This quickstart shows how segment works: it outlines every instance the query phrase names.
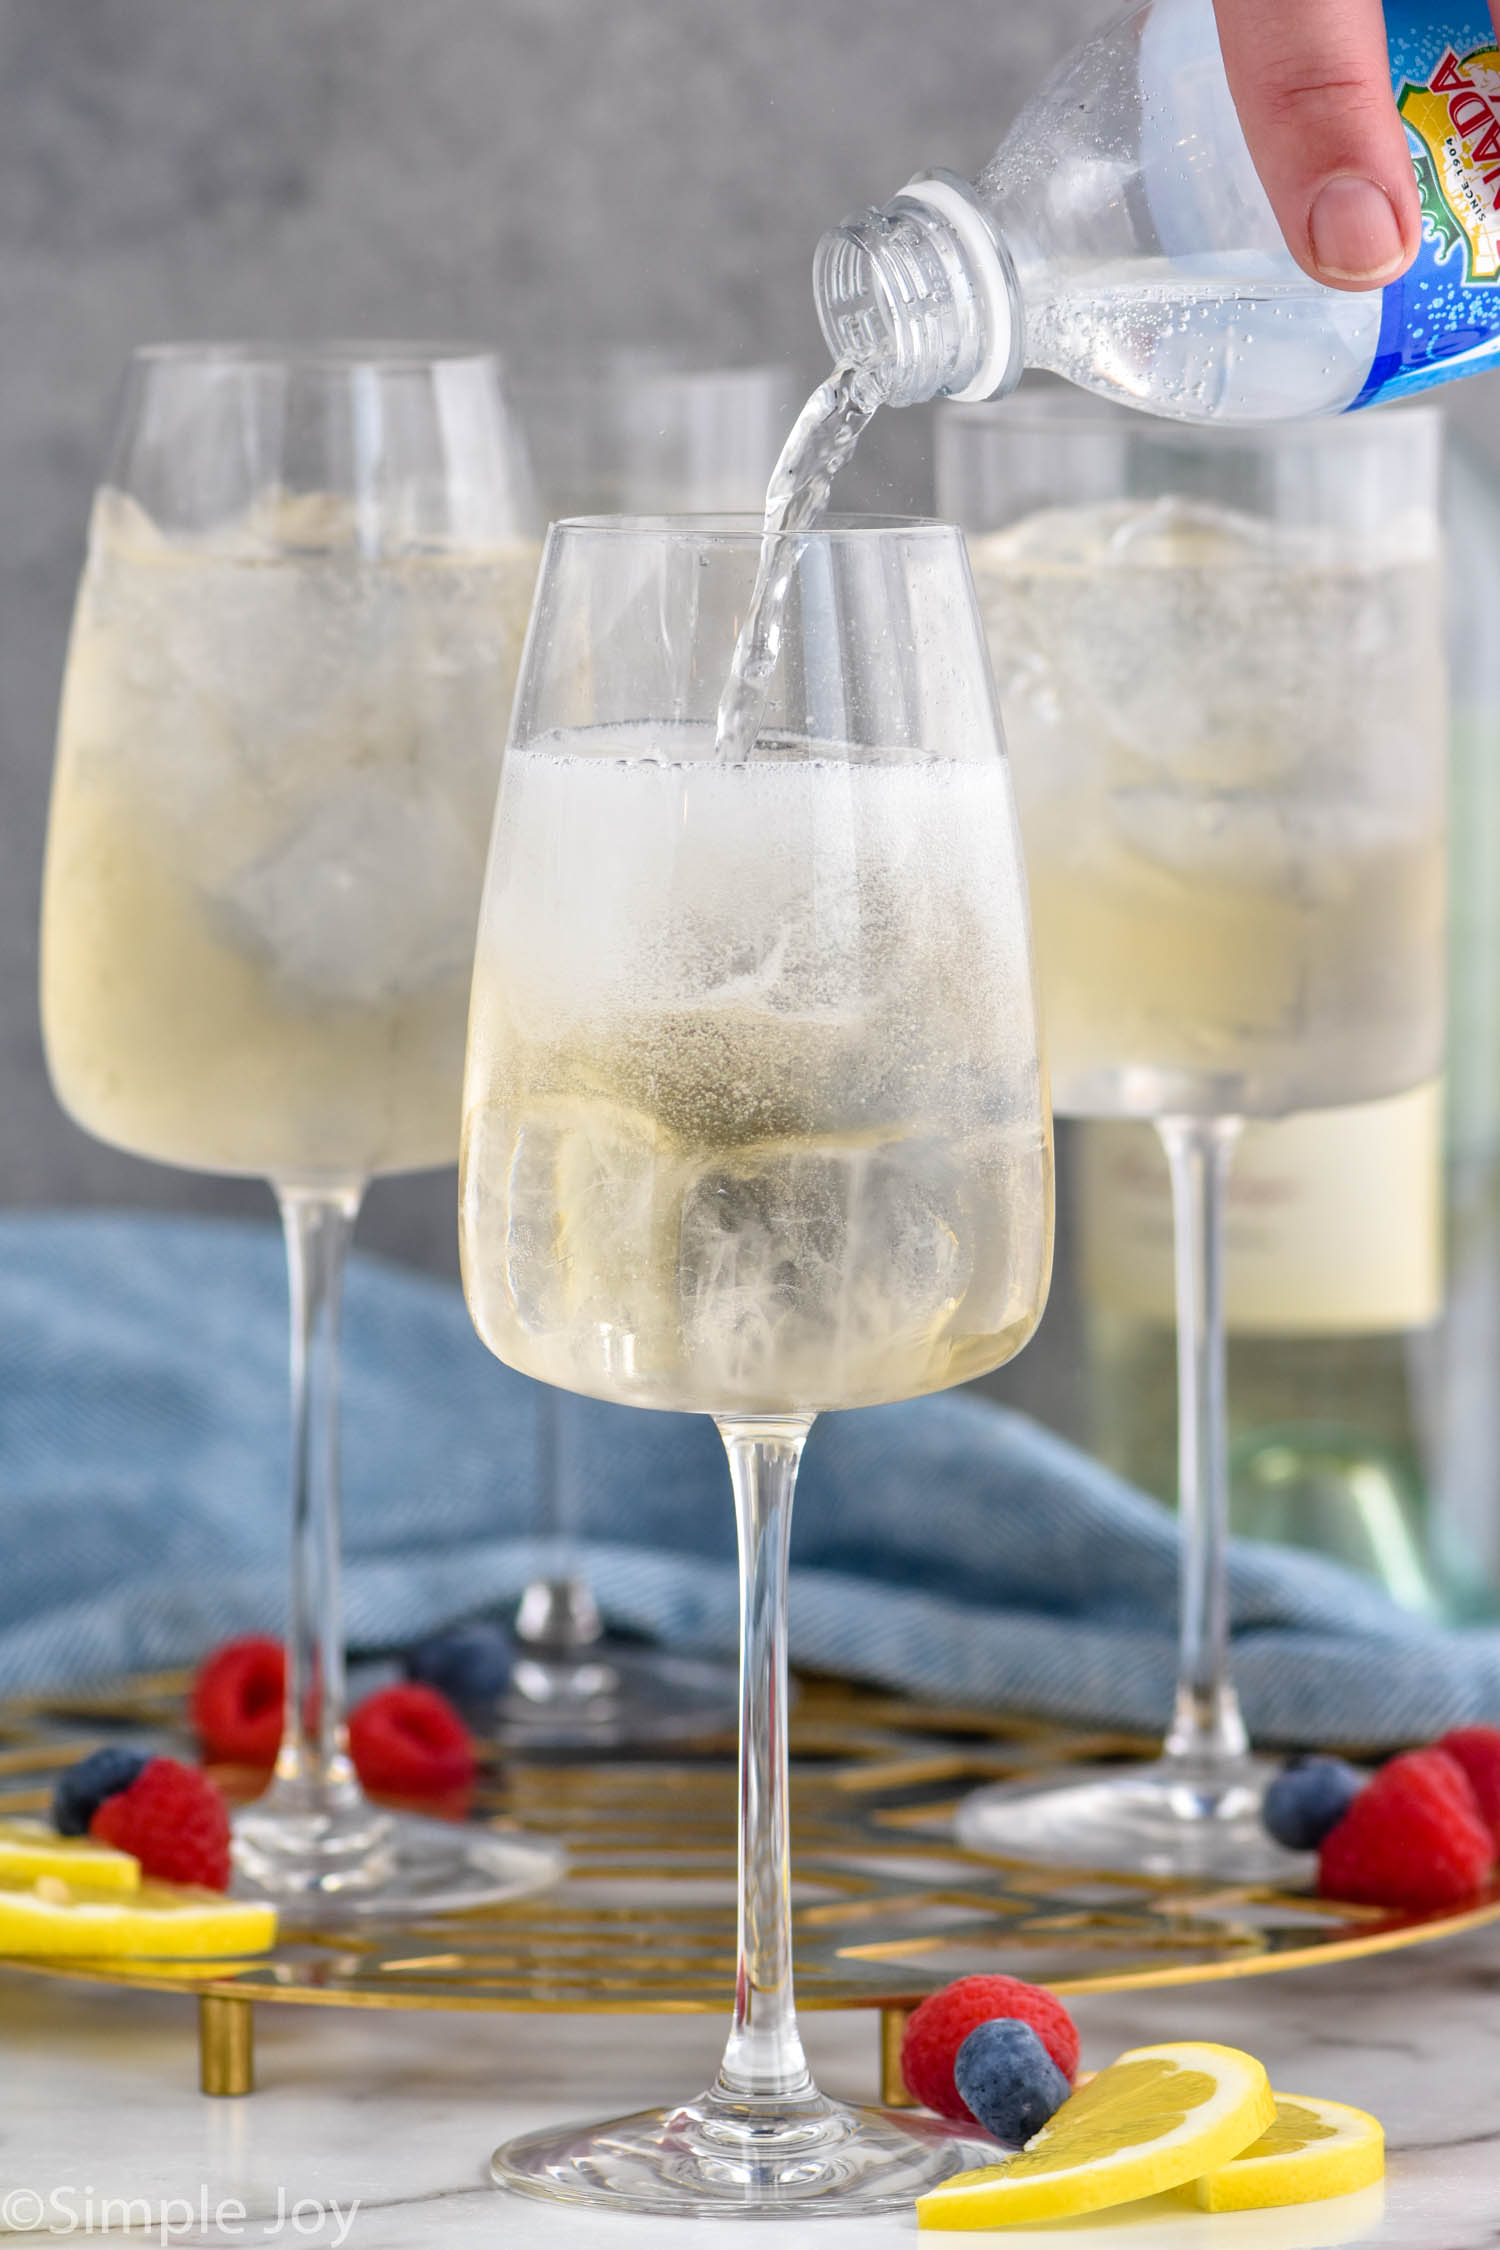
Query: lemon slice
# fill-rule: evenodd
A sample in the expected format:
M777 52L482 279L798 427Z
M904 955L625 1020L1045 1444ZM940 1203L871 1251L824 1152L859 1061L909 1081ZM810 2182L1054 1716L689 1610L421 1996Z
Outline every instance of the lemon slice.
M0 1955L82 1958L216 1958L264 1951L276 1941L275 1909L265 1904L232 1899L212 1890L145 1881L134 1894L115 1896L73 1888L65 1879L46 1874L33 1889L0 1888Z
M42 1821L19 1817L0 1820L0 1885L28 1884L40 1877L56 1877L71 1885L115 1892L134 1892L140 1884L140 1864L133 1856L87 1837L63 1837Z
M1220 2169L1265 2134L1276 2121L1275 2100L1262 2065L1244 2052L1210 2043L1180 2042L1131 2050L1068 2098L1022 2153L998 2165L958 2175L916 2201L920 2226L958 2230L993 2227L1071 2216L1151 2196Z
M1313 2097L1276 2094L1276 2120L1261 2138L1226 2165L1202 2174L1183 2191L1201 2210L1213 2212L1264 2208L1315 2201L1348 2193L1369 2185L1384 2175L1384 2135L1379 2121L1365 2111Z

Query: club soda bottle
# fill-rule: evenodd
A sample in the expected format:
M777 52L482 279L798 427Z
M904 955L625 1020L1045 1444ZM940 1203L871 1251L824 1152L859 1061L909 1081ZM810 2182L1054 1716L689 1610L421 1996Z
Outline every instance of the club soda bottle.
M1413 267L1383 290L1336 292L1305 275L1290 256L1251 160L1224 74L1211 0L1143 0L1067 59L1024 109L977 181L935 171L824 237L815 259L815 291L823 330L838 362L870 370L886 403L910 404L942 394L965 401L1005 395L1028 365L1048 369L1098 394L1184 421L1255 422L1358 408L1500 364L1500 48L1482 1L1384 0L1391 75L1420 188L1423 238Z

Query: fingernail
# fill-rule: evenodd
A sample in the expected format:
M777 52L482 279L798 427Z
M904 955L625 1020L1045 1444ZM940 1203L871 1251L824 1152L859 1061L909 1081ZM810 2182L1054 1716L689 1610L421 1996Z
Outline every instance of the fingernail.
M1314 261L1324 275L1341 280L1374 283L1392 274L1403 263L1404 247L1396 214L1386 191L1372 180L1345 174L1326 181L1313 203L1308 222Z

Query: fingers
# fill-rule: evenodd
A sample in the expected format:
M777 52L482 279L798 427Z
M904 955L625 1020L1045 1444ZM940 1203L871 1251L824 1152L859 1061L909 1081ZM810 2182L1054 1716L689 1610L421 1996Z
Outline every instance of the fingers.
M1407 140L1391 92L1381 0L1214 0L1226 72L1250 150L1293 257L1314 278L1342 289L1373 288L1397 277L1416 253L1420 235L1420 205Z

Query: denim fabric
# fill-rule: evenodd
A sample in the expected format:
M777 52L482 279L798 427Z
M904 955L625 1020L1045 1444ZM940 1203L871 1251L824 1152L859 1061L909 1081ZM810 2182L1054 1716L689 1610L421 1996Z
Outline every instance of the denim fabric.
M272 1226L78 1213L0 1219L0 1692L183 1662L230 1633L279 1628L285 1563L287 1450L286 1303L281 1241ZM793 1536L792 1648L803 1665L904 1689L1075 1721L1159 1729L1171 1705L1178 1535L1172 1515L1036 1424L971 1396L952 1395L822 1419L808 1446ZM344 1453L347 1624L352 1646L375 1650L513 1597L539 1563L537 1483L546 1393L495 1362L475 1337L458 1293L444 1283L355 1257L345 1320ZM1339 1567L1288 1550L1242 1544L1231 1564L1236 1673L1252 1728L1262 1740L1374 1744L1426 1737L1462 1720L1500 1719L1500 1631L1447 1632L1408 1616ZM736 1608L728 1471L710 1422L561 1399L561 1460L586 1567L613 1622L683 1648L733 1649Z

